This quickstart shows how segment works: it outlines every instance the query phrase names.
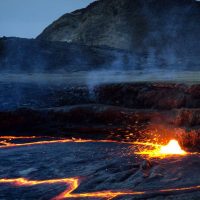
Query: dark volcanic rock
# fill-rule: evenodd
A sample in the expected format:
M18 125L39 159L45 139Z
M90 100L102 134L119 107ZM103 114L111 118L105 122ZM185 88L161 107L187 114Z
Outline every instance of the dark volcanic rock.
M185 99L186 97L190 98L190 94L188 96L184 85L172 84L157 84L144 84L128 84L127 85L121 84L101 86L97 89L97 99L101 102L107 104L118 105L126 107L137 108L152 108L167 109L174 108L187 107Z
M154 129L150 132L158 132L172 136L176 133L182 142L188 146L198 146L200 139L200 134L199 130L200 122L200 106L199 85L189 85L170 83L133 83L129 84L108 84L97 86L92 89L85 86L70 86L60 87L62 86L43 85L17 84L2 88L3 99L0 95L1 104L0 121L0 134L4 135L25 135L29 134L38 135L62 135L71 137L101 138L130 139L135 140L146 135L148 136L149 130ZM20 99L16 94L19 89ZM165 126L159 131L154 130L159 130L159 126ZM180 129L184 131L175 131L174 129ZM11 95L14 89L15 93ZM169 128L174 130L170 132ZM4 98L6 93L7 98Z
M164 110L176 108L199 108L200 106L199 85L188 85L172 83L129 83L125 84L107 84L94 87L90 92L87 87L76 87L70 88L64 92L62 98L60 101L60 105L64 106L67 105L74 105L79 104L93 103L109 105L124 107L128 108L147 109L159 109Z
M0 90L0 110L9 110L19 108L32 108L36 109L65 106L87 104L100 104L136 109L151 109L168 110L176 108L199 108L200 104L199 85L197 84L190 85L173 83L139 83L107 84L96 86L92 88L84 85L73 85L71 86L64 83L60 85L29 83L24 82L20 83L6 83L1 85Z
M38 36L38 39L54 41L62 41L86 44L91 46L96 45L104 45L116 48L133 50L135 52L142 52L146 54L150 54L149 58L150 62L159 63L163 63L163 66L170 65L174 65L174 67L184 67L181 65L197 67L200 43L199 45L200 38L199 34L200 26L199 20L200 16L200 2L193 0L130 0L101 0L93 3L84 9L78 10L68 14L63 15L60 19L57 20L44 30L42 34Z
M152 132L156 130L161 133L163 139L165 133L169 136L171 133L173 137L178 137L184 144L188 144L191 146L198 146L200 139L199 125L200 125L199 117L200 113L200 109L181 109L168 111L127 109L116 107L101 105L84 105L80 106L75 106L39 110L21 109L10 112L0 112L0 135L23 135L27 133L37 135L55 135L59 136L63 135L69 137L75 137L98 138L130 139L135 140L145 137L149 137L149 131ZM164 130L158 126L166 127ZM182 127L183 131L177 129ZM188 129L188 133L184 130Z

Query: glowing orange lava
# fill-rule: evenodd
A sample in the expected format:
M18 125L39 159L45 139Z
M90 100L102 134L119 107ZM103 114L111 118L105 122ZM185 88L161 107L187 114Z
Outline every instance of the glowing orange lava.
M166 145L156 144L148 142L129 142L121 141L121 142L113 140L100 140L82 139L78 139L74 138L70 139L57 139L50 137L46 137L50 140L44 140L31 142L27 142L18 144L12 142L13 139L41 139L41 137L32 136L28 137L22 137L24 136L19 137L9 136L2 136L0 139L5 139L2 141L0 141L0 148L23 147L22 146L43 145L45 145L59 143L93 143L97 142L106 143L118 143L125 144L136 145L136 147L142 147L144 148L140 148L139 152L133 152L136 154L145 155L149 157L158 157L163 158L167 156L174 155L184 155L188 154L188 153L181 149L180 145L179 144L176 140L172 140Z
M178 192L195 191L200 189L200 185L188 187L176 188L172 188L156 190L138 191L104 191L85 193L74 193L74 192L79 186L80 182L79 178L66 178L60 179L40 180L29 180L24 178L8 179L4 178L6 179L0 179L0 184L12 184L12 185L20 187L33 186L45 184L63 184L67 185L67 189L63 192L57 196L52 199L53 200L58 200L70 198L97 198L110 200L120 196L129 196L145 195L152 194L165 193Z
M44 184L63 184L67 185L67 189L63 192L57 196L52 199L54 200L58 200L68 198L97 198L110 199L110 200L118 196L123 195L137 195L144 194L144 192L125 192L118 191L120 192L110 191L105 191L97 192L85 193L77 194L73 193L78 187L80 183L79 179L77 178L72 178L56 179L39 181L37 180L30 180L23 178L19 178L15 179L0 179L0 183L9 184L11 184L15 186L32 186Z
M74 178L51 179L49 180L29 180L24 178L8 179L6 178L0 179L0 184L9 184L20 187L32 186L50 184L62 184L66 185L66 189L60 194L53 198L53 200L58 200L70 198L81 198L79 199L88 198L97 198L110 200L120 196L133 195L133 196L142 195L156 194L161 193L181 192L188 191L200 190L200 185L188 187L176 188L170 188L157 190L139 191L111 191L113 190L84 193L74 193L78 188L80 184L80 179L76 177ZM119 142L111 140L93 140L71 139L55 139L51 140L43 141L30 142L21 144L16 144L12 143L12 139L17 139L18 137L9 136L7 137L0 137L0 138L5 140L1 142L4 146L0 147L1 148L17 147L24 146L45 144L64 143L72 142L79 143L101 142L106 143L123 143L130 144L138 146L145 146L138 154L145 155L152 157L157 157L161 158L165 157L169 155L184 155L189 154L180 148L179 143L175 140L170 140L168 144L164 145L156 144L148 142ZM38 138L36 137L20 137L22 139L27 138L25 139Z
M1 144L4 146L0 146L0 148L17 147L25 146L38 145L46 144L63 143L92 143L96 142L109 143L118 143L117 141L109 140L101 140L79 139L71 138L73 139L55 139L49 138L53 140L45 140L33 142L27 142L18 144L10 142L10 140L15 139L27 139L38 138L36 137L14 137L12 136L6 137L7 136L1 138L6 140L2 141L0 141L0 145ZM38 139L40 138L39 136Z
M135 142L134 144L142 145L147 146L149 146L154 149L144 148L142 151L138 152L137 153L137 154L144 155L148 155L150 157L158 157L162 158L167 156L178 155L186 155L187 153L186 151L182 150L177 140L170 140L168 144L166 145L162 145L149 143Z
M178 142L179 141L174 140L170 140L170 141L166 146L162 146L160 150L160 154L169 155L175 155L173 154L180 155L184 155L187 153L183 150L182 150Z
M0 139L27 139L40 138L39 136L0 136Z

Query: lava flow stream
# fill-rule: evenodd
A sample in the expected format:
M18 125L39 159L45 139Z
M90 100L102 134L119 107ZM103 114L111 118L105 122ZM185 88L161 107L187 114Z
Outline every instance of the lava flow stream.
M32 142L28 142L20 144L13 143L6 141L4 141L0 142L0 144L2 144L2 146L0 146L0 148L19 147L24 146L40 145L45 144L65 143L93 143L97 142L106 143L118 143L133 144L129 142L119 142L111 140L92 140L76 139L60 139L58 140L52 140L42 141Z
M145 194L145 192L139 192L141 191L135 192L128 192L118 191L120 192L114 191L105 191L97 192L85 193L77 194L73 193L78 187L80 183L79 179L77 178L72 178L56 179L39 181L37 180L30 180L23 178L19 178L15 179L0 179L0 184L2 183L7 184L11 184L15 186L22 186L20 187L27 186L32 186L44 184L63 184L67 185L67 189L63 192L57 196L52 199L54 200L58 200L68 198L95 198L112 199L118 196L123 195L138 195Z
M198 153L188 153L181 149L180 145L179 145L178 141L174 140L170 140L168 144L166 145L156 144L148 142L128 142L124 141L108 140L101 140L81 139L74 139L76 138L68 139L57 139L50 137L46 140L41 140L42 137L34 137L36 136L30 137L22 137L7 136L3 137L0 137L0 139L5 139L1 141L0 142L1 145L0 148L2 148L19 147L24 146L38 145L42 145L60 143L93 143L97 142L104 143L117 143L133 145L140 150L133 153L136 154L147 156L150 158L154 157L161 158L162 158L173 155L179 155L181 156L189 154L200 154ZM41 141L28 142L20 143L14 143L11 141L15 139L40 139ZM141 147L143 148L138 148Z
M188 187L163 189L156 190L150 191L151 190L145 191L111 191L113 190L95 192L85 193L75 193L75 190L77 190L80 184L80 178L65 178L61 179L43 180L29 180L24 178L20 178L12 179L2 178L4 179L0 179L0 184L9 184L21 187L32 186L50 184L62 184L66 185L67 189L63 192L57 196L52 199L57 200L68 198L98 198L110 200L120 196L133 195L152 195L160 193L172 193L180 191L183 192L200 190L200 185ZM150 157L156 157L163 158L167 156L176 155L184 155L189 154L183 150L182 150L180 146L176 140L171 140L167 145L163 145L146 142L120 142L121 143L131 144L138 146L144 146L143 150L137 153L141 155L146 155ZM106 143L111 142L120 143L118 141L106 140L92 140L70 139L62 139L56 140L40 141L18 144L12 143L12 139L20 139L11 136L9 137L1 137L0 139L5 139L1 142L4 146L0 147L3 148L14 147L25 146L43 144L63 143L72 142L82 143L89 142L102 142ZM23 137L19 137L22 139L26 138L27 139L37 138L35 137L29 137L31 138ZM150 151L148 148L146 147L150 147Z
M85 193L74 193L75 190L79 187L80 181L78 178L65 178L61 179L41 180L30 180L23 178L17 178L15 179L0 179L0 184L11 184L15 186L22 187L29 186L33 186L45 184L63 184L67 185L67 189L63 192L57 196L52 199L53 200L59 200L69 198L98 198L110 200L120 196L125 196L129 195L133 196L144 195L155 195L161 193L168 193L181 192L196 191L200 190L200 185L188 187L176 188L172 188L156 190L138 191L104 191Z

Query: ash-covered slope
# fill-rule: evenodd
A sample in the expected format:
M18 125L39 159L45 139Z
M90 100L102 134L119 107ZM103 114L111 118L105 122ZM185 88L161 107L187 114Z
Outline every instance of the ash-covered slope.
M80 43L91 45L106 45L112 47L123 49L130 49L136 51L156 51L156 53L162 53L158 51L165 53L172 54L172 50L178 55L185 55L192 52L193 56L199 49L200 42L200 37L199 33L200 29L200 3L194 0L101 0L93 3L86 8L64 15L45 29L37 38L40 39L55 41L62 41Z

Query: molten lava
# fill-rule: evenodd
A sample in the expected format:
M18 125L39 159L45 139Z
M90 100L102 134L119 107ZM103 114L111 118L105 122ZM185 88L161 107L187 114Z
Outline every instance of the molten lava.
M80 182L78 178L68 178L58 179L42 180L44 181L36 180L30 180L23 178L17 178L15 179L0 179L0 184L11 184L15 186L21 187L28 186L32 186L46 184L63 184L67 185L67 189L63 192L57 196L52 199L53 200L58 200L70 198L101 198L110 200L118 196L125 195L138 195L145 194L145 192L135 191L137 192L131 191L133 192L119 191L103 191L97 192L85 193L77 194L73 193L79 186Z
M0 136L0 139L5 139L1 141L0 142L0 148L4 148L19 147L26 146L39 145L43 145L59 143L93 143L97 142L108 143L119 143L119 142L112 140L100 140L82 139L78 139L74 138L70 139L66 139L64 138L58 139L51 137L45 137L49 140L41 140L41 137L31 136L33 137L19 136L21 137L9 136ZM14 143L11 141L15 139L39 139L39 140L41 141L28 142L18 143ZM126 144L131 144L131 142L130 142ZM126 143L125 141L124 143Z
M26 137L20 136L22 137L6 136L2 136L0 139L4 139L0 142L0 148L5 148L20 147L24 146L41 145L45 145L59 143L94 143L98 142L105 143L117 143L135 145L139 148L139 151L133 153L136 154L145 155L149 157L159 157L161 158L172 155L184 155L188 154L188 153L181 149L180 145L179 145L178 141L174 140L170 140L170 142L166 145L157 144L148 142L131 142L121 141L121 142L114 140L100 140L82 139L78 139L74 138L70 139L63 139L65 138L57 139L52 137L48 137L47 136L48 140L43 140L42 141L40 137L31 136L33 137ZM38 139L41 141L36 141L20 143L14 143L11 141L15 139Z
M110 200L120 196L129 195L133 196L142 195L156 194L161 193L170 193L188 191L200 190L200 185L195 186L178 188L170 188L157 190L139 191L125 191L121 190L117 191L107 190L109 191L103 191L80 193L75 192L78 188L80 184L80 179L76 177L74 178L51 179L49 180L30 180L23 178L10 179L4 178L0 179L0 184L10 184L16 186L21 187L52 184L62 184L66 185L66 189L61 193L57 196L52 199L56 200L72 198L77 198L81 199L88 198L95 199L97 198ZM56 139L41 141L31 142L19 144L12 143L12 140L17 139L33 139L38 137L21 137L5 136L0 138L4 140L0 142L3 146L1 148L19 147L23 146L36 145L43 145L59 143L66 143L70 142L81 143L99 142L108 143L124 143L134 145L139 148L140 147L145 147L137 153L141 155L146 155L150 157L157 157L161 158L172 155L184 155L189 154L180 148L178 141L171 139L167 145L156 144L148 142L120 142L109 140L91 140L73 139L75 138L69 139Z
M186 151L182 150L177 140L170 140L168 144L166 145L162 145L149 143L135 142L134 144L146 146L150 146L151 148L152 149L146 148L145 148L135 154L146 155L150 157L158 157L162 158L167 156L178 155L186 155L187 153Z
M67 185L67 189L63 192L52 199L53 200L58 200L72 198L77 198L81 199L86 198L97 198L110 200L120 196L134 196L143 195L156 194L161 193L159 194L167 193L182 192L195 191L200 189L200 185L178 188L172 188L156 190L136 191L113 191L109 190L107 191L103 191L84 193L74 193L75 190L79 187L80 183L80 182L79 178L66 178L60 179L40 180L30 180L23 178L9 179L3 178L5 179L0 179L0 184L11 184L15 186L21 187L30 186L53 184L63 184Z
M187 153L183 150L182 150L178 142L179 141L174 140L170 140L170 141L166 146L162 146L160 150L160 154L169 155L175 155L173 154L178 155L184 155Z

